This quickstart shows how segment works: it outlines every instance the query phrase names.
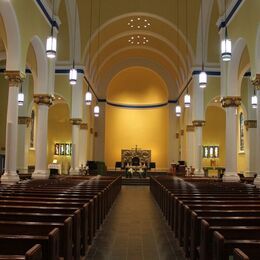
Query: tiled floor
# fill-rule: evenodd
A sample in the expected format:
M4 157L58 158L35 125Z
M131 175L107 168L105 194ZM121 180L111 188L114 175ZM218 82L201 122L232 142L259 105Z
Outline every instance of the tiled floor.
M172 233L162 217L161 213L149 191L149 187L141 186L123 186L121 191L102 228L95 240L88 254L87 259L98 260L102 259L121 260L164 260L168 259L175 260L183 260L184 258L180 249Z

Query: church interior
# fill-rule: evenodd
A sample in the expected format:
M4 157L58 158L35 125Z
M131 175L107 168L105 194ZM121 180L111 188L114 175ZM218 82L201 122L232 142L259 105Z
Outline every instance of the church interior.
M258 260L260 253L260 140L260 77L260 0L252 0L124 0L0 0L0 242L0 259L55 260L103 259L150 260L183 259L202 260Z

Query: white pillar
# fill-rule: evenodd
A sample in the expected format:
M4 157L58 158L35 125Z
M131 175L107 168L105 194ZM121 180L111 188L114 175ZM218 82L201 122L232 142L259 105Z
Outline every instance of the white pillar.
M254 184L258 187L260 188L260 153L260 84L256 86L257 90L256 89L257 100L258 98L258 103L256 115L257 122L256 137L256 157L257 159L256 164L257 176L254 181Z
M194 146L193 142L194 142L195 129L193 125L187 125L186 128L186 142L187 160L187 166L190 167L190 166L194 167L194 160L195 162L194 155L194 149L193 151Z
M9 81L9 86L8 103L7 112L6 135L6 143L5 166L5 171L1 178L1 182L11 183L19 181L19 177L16 171L17 169L17 140L18 118L18 98L19 86L21 82L23 75L18 71L6 71L6 77Z
M204 176L204 172L202 168L202 127L204 126L205 122L206 121L200 120L194 120L193 123L194 128L195 126L194 135L194 144L193 148L194 154L194 164L195 172L194 174L198 176Z
M82 145L80 142L80 129L81 119L71 119L72 127L72 151L71 164L70 175L78 175L79 173L79 165L80 167L79 158L79 154L80 146Z
M105 149L105 123L106 117L105 119L106 114L105 112L106 106L105 108L106 104L107 103L103 102L98 103L98 104L100 108L100 112L99 117L94 117L95 123L94 143L94 160L96 161L100 161L104 162L105 160L105 153L104 155Z
M28 117L19 117L18 120L18 140L17 159L17 168L19 171L19 173L28 173L28 161L29 141L29 132L30 118Z
M169 128L168 145L168 163L169 167L172 162L176 163L179 159L179 140L176 135L179 131L178 127L178 120L176 116L175 110L176 104L172 103L169 103Z
M79 143L80 141L79 152L79 164L81 167L81 165L85 166L87 161L87 132L88 128L87 123L81 123L80 126Z
M240 104L241 102L241 98L236 96L231 97L230 95L229 97L225 97L221 99L222 105L226 111L226 162L225 173L223 177L223 181L226 182L238 182L241 180L240 179L237 173L237 108Z
M52 96L51 96L47 94L37 94L35 95L34 96L34 101L38 106L37 112L36 134L35 157L36 157L35 166L35 170L31 177L34 179L48 179L50 174L50 173L47 166L47 155L48 133L48 115L49 105L51 105L53 100Z

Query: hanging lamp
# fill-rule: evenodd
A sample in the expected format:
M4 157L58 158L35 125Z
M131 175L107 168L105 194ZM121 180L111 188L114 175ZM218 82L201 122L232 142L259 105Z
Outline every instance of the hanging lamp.
M74 29L73 46L73 65L71 69L70 68L69 79L70 85L76 85L77 81L77 70L75 68L75 49L76 33L76 0L75 0L74 13Z
M256 94L255 95L255 91L254 89L254 94L251 98L251 102L252 108L256 109L258 104L258 100Z
M47 38L46 45L46 54L48 58L52 59L56 57L57 47L57 40L55 36L53 35L54 25L54 2L55 0L52 1L53 5L52 8L52 12L51 29L51 35Z
M95 117L99 117L100 111L100 109L98 105L97 104L94 108L94 115Z
M85 95L85 104L88 106L90 106L92 102L92 94L89 89L89 88L88 86L88 90Z
M200 88L206 88L207 84L207 74L204 69L204 42L203 25L203 0L201 0L201 43L202 49L201 47L202 53L202 69L199 75L199 84Z
M182 116L181 115L181 106L178 104L175 109L176 115L178 117Z
M24 94L22 88L22 81L21 83L18 95L18 106L23 106L24 102Z
M189 108L191 104L191 97L188 93L188 89L187 88L187 92L184 97L184 104L185 108Z
M231 41L228 37L227 27L226 10L226 0L225 1L225 22L224 20L225 26L225 34L224 38L221 42L221 56L223 61L230 61L232 57L232 45Z

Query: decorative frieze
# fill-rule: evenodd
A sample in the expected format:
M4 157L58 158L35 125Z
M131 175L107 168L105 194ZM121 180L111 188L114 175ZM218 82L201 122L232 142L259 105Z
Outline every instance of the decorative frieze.
M249 128L257 128L257 121L255 120L246 120L245 119L244 124L246 128L247 131Z
M194 120L193 122L192 120L193 127L203 127L205 124L205 120Z
M80 125L80 129L83 130L87 130L88 128L88 127L87 123L81 123Z
M241 97L237 96L228 96L226 97L222 97L221 99L221 103L223 108L230 107L236 107L240 106L241 102Z
M260 90L260 74L256 74L254 78L254 79L251 80L252 84L255 88L256 90Z
M54 100L55 99L53 95L45 94L35 94L33 98L34 98L34 103L38 105L48 105L48 106L52 105L52 104Z
M17 86L18 88L20 81L21 83L24 78L25 78L25 74L20 71L5 71L4 75L5 79L7 79L9 82L9 87L12 87Z
M187 125L186 128L186 132L194 132L195 128L194 125Z
M31 120L31 118L29 117L25 117L19 116L18 119L18 124L23 125L27 125L25 126L29 127Z
M82 119L78 118L71 118L70 121L71 124L74 125L79 125L80 126L82 122Z

